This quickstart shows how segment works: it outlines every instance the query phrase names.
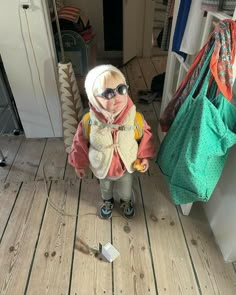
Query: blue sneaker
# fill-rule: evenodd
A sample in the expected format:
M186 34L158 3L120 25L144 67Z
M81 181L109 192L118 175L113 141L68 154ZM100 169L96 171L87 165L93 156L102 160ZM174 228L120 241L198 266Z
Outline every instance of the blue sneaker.
M100 217L103 219L107 219L111 218L112 214L112 210L114 206L114 202L113 198L109 200L104 200L103 203L100 208Z
M133 217L134 217L135 213L135 209L133 205L133 201L132 200L126 201L120 200L120 208L122 212L123 216L129 219Z

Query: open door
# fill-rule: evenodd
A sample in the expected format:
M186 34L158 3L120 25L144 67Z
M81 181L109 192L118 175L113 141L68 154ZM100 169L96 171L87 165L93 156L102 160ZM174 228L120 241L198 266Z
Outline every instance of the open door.
M125 64L126 63L137 55L137 23L138 7L137 9L138 4L136 0L123 0L123 64Z

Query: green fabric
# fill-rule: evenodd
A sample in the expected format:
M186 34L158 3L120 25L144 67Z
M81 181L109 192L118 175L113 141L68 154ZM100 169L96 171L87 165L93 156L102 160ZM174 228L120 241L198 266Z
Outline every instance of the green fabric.
M193 98L194 93L201 80L208 61L207 61L196 83L180 109L172 125L164 139L160 147L157 157L157 162L169 186L170 194L175 204L184 204L196 201L208 201L221 175L227 156L229 148L236 143L236 108L220 93L217 97L212 100L206 96L210 72L210 70L206 76L205 80L197 97Z

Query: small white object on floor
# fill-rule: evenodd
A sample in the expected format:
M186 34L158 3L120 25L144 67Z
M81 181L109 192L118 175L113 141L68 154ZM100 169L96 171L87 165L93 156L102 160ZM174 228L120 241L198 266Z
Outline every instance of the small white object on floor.
M113 262L120 254L116 248L110 243L108 242L107 244L103 246L104 245L99 244L99 248L100 252L109 262Z

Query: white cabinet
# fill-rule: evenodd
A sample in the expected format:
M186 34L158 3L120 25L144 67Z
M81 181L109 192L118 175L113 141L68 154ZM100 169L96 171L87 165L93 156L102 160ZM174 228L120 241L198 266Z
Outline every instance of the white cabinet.
M47 0L37 1L31 1L31 5L29 9L23 9L19 1L11 0L1 0L0 19L0 50L3 62L15 101L17 108L26 137L62 137L61 109L57 84L58 79L57 75L56 60L53 42L46 3Z
M236 236L235 232L236 224L236 169L236 145L230 151L228 158L221 177L212 196L208 202L203 205L209 222L217 242L220 248L225 260L229 262L236 260Z

